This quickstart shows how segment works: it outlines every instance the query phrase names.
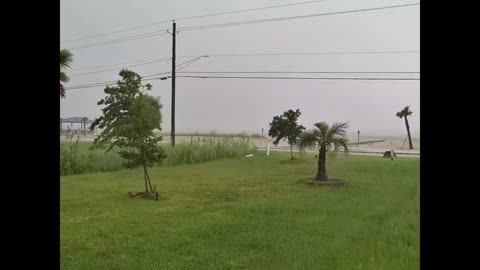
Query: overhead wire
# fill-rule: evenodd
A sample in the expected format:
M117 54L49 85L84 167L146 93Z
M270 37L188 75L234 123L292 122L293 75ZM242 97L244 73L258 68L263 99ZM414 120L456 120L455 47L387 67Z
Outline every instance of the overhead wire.
M164 35L169 33L165 30L161 31L151 32L156 34L142 34L133 36L129 36L122 38L101 42L82 45L79 46L66 48L66 49L71 50L87 48L95 47L113 44L127 42L125 41L130 41L135 40Z
M208 14L193 16L175 18L159 22L147 24L129 28L123 29L118 30L95 35L85 36L87 37L76 38L60 42L63 43L68 43L88 39L105 36L118 33L134 30L151 26L156 25L163 24L175 20L175 21L191 19L208 17L215 16L230 14L247 12L254 11L269 9L285 7L298 5L302 5L315 3L327 1L328 0L318 0L312 1L299 2L287 4L278 5L255 8L246 9L233 11L217 13Z
M222 54L206 54L206 56L211 57L236 57L271 56L300 56L305 55L303 56L316 55L351 55L374 54L413 54L420 53L420 51L415 51L412 50L408 51L360 51L354 52L356 51L348 52L310 52L288 53L256 53ZM179 57L196 57L199 55L186 55L184 56L176 56Z
M104 86L117 83L119 81L117 80L115 81L108 81L92 83L88 84L76 85L64 88L66 89L64 90L73 90L78 89L95 87ZM168 77L148 78L149 77L153 77L161 75L171 73L169 72L161 72L163 73L159 73L142 76L142 81L146 81L162 79L166 78Z
M299 19L324 16L343 14L364 12L380 10L397 8L413 6L419 5L421 3L411 3L409 4L395 5L363 9L359 9L343 11L320 13L305 15L272 18L268 19L255 20L232 22L228 23L214 24L196 26L184 27L178 28L179 31L189 31L206 29L215 28L227 27L240 25L247 24L253 24L269 22Z
M207 56L199 56L195 58L180 64L176 66L176 71L177 73L177 69L178 67L178 71L179 71L192 64L196 61L204 57L209 57Z
M85 87L89 87L102 86L106 84L110 84L118 82L116 81L109 81L107 82L103 82L87 84L68 87L67 86L66 90L70 90L76 88L74 89L81 87L81 88ZM193 59L187 61L183 63L176 65L176 68L180 67L180 69L182 69L187 66L200 59L201 58L206 57L204 56L200 56ZM69 76L72 77L82 75L92 74L102 72L110 71L115 70L119 70L117 69L113 69L109 70L105 70L97 72L93 72L81 74L77 74L71 75ZM163 73L159 73L148 75L142 76L142 78L148 77L161 75L170 73L172 72L161 72ZM142 65L144 64L139 64Z
M147 65L162 62L168 61L171 59L162 59L164 60L160 60L152 61L144 63L131 65L114 68L101 70L97 71L81 73L69 75L69 77L83 76L86 75L94 74L112 71L116 71L120 69L132 67Z
M372 51L370 52L323 52L291 53L261 53L239 54L207 54L202 56L209 57L226 57L259 56L283 56L320 55L350 55L373 54L405 54L420 53L420 51ZM147 62L160 61L170 61L172 57L164 57L162 58L155 58L139 60L114 64L97 66L86 67L80 68L74 68L75 71L86 70L110 67L122 65L141 63ZM180 55L175 58L185 58L198 57L203 55ZM122 67L128 67L127 65Z
M120 63L107 65L97 66L86 67L80 68L75 68L71 70L79 71L82 70L86 70L102 68L115 66L140 63L146 62L157 61L167 61L171 60L171 56L170 58L154 58L141 60L137 60L133 61ZM124 67L126 67L125 65Z
M347 71L349 72L343 71L186 71L182 72L176 72L182 74L416 74L421 72L399 71Z
M197 76L181 75L175 77L184 78L207 79L266 79L273 80L271 79L284 80L351 80L374 81L417 81L421 78L409 78L381 77L283 77L278 76L272 77L268 76ZM118 81L109 81L105 82L95 83L82 85L72 86L65 89L67 90L71 90L103 86L116 83ZM162 76L164 77L141 79L144 81L156 80L165 79L171 78L171 76ZM141 78L161 75L171 73L169 72L164 72L145 76Z
M391 78L369 77L261 77L233 76L186 76L182 75L175 77L189 78L212 79L276 79L299 80L379 80L386 81L407 80L420 80L420 78Z
M288 20L308 18L314 17L334 15L341 14L354 13L387 9L406 7L418 5L421 3L411 3L409 4L395 5L371 8L342 11L322 13L311 14L307 15L293 16L287 17L280 17L267 19L244 21L216 24L194 26L178 28L178 31L189 31L207 29L214 28L235 26L239 25L248 24L253 24L277 21L281 21ZM71 50L95 47L125 42L134 40L147 38L155 36L164 35L168 33L167 30L160 30L162 31L157 31L131 36L121 38L97 43L93 43L74 47L66 48Z

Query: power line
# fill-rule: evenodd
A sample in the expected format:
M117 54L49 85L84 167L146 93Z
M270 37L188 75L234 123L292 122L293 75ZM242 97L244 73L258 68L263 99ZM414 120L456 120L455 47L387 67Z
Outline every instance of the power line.
M247 9L227 12L208 14L195 16L183 17L168 20L149 24L142 25L134 27L119 30L96 35L87 36L85 37L67 40L60 43L67 43L77 41L114 34L142 28L165 23L175 20L177 21L197 18L201 18L229 14L246 12L253 11L285 7L299 5L310 4L314 3L328 1L326 0L319 0L315 1L310 1L293 3L280 5L271 6L256 8Z
M160 62L169 61L172 59L170 58L165 58L157 60L156 60L145 63L138 64L125 66L109 69L102 70L90 72L74 74L73 75L69 75L69 77L73 77L87 75L100 73L112 71L117 71L121 69L132 67L141 66ZM195 61L206 56L200 56L185 62L178 65L176 65L176 67L180 67L180 70L191 64ZM170 72L165 72L168 73Z
M275 18L259 20L244 21L227 23L195 26L180 28L177 30L189 31L223 27L227 27L245 24L254 24L268 22L287 20L307 18L313 17L352 13L371 11L404 7L419 5L419 3L411 3L413 4L408 4L388 6L373 8L352 10L335 12L324 13L320 13L307 15ZM88 44L80 46L67 48L71 50L75 49L88 48L118 43L145 38L167 34L166 30L162 30L138 35L123 37L123 38L97 43ZM184 18L179 19L187 19L188 17Z
M285 7L299 5L309 4L327 1L329 0L316 0L318 1L313 1L301 2L286 4L271 6L256 8L247 9L234 11L218 13L202 15L186 17L183 17L174 19L172 19L176 21L189 19L200 18L215 16L229 14L246 12L262 10L268 9Z
M290 56L313 55L343 55L380 54L403 54L420 53L420 51L379 51L375 52L332 52L294 53L263 53L241 54L216 54L204 55L202 56L209 57L225 57L258 56ZM162 58L154 58L150 59L138 60L114 64L109 65L95 66L80 68L73 69L76 71L93 69L110 67L114 66L131 64L142 63L144 62L165 60L166 61L171 60L171 57L166 57ZM175 56L178 58L182 58L199 57L202 55L187 55L185 56Z
M208 79L270 79L293 80L363 80L386 81L405 81L420 80L420 78L393 78L383 77L385 78L377 77L277 77L255 76L194 76L182 75L177 77L187 78ZM65 89L67 90L71 90L89 88L97 87L117 83L117 81L108 81L102 82L80 85L72 86ZM170 73L171 72L165 72L145 76L143 76L141 81L160 80L169 78L172 76L166 76L158 78L151 78L143 79L143 78L162 75Z
M95 87L104 86L116 83L118 81L105 81L107 82L102 82L89 84L81 85L77 85L65 88L66 91L71 90L86 88L90 88Z
M365 51L361 52L308 52L302 53L304 52L298 53L258 53L236 54L208 54L205 56L212 57L237 57L258 56L299 56L303 55L307 56L312 55L352 55L375 54L405 54L420 53L420 51ZM179 57L196 57L199 55L187 55L185 56L176 56Z
M201 55L197 55L175 56L178 58L205 57L234 57L275 56L299 56L306 55L304 56L315 55L351 55L374 54L405 54L420 53L420 51L372 51L368 52L327 52L287 53L263 53L241 54L219 54ZM166 61L170 61L172 58L165 57L163 58L156 58L140 60L133 61L114 64L109 65L95 66L73 69L76 71L93 69L109 67L130 64L142 63L147 64L158 62ZM111 71L110 70L103 70L95 71L98 73L106 71ZM74 74L69 77L75 76L84 75L86 74ZM119 67L117 68L122 68L131 67L131 65ZM180 66L186 63L184 63L177 65ZM90 72L93 74L94 72Z
M196 61L204 57L209 57L207 56L200 56L185 62L175 66L177 67L175 68L178 68L178 70L181 70L188 66L192 64Z
M150 34L150 33L131 36L129 36L122 38L107 41L103 42L94 43L83 45L80 46L67 48L67 49L72 50L77 49L88 48L107 45L126 42L127 41L129 41L141 39L168 34L169 33L165 30L161 31L151 32L156 34Z
M80 68L76 68L72 70L78 71L81 70L85 70L101 68L108 67L116 66L130 64L140 63L152 61L168 61L172 59L170 58L156 58L152 59L149 59L139 60L127 62L120 63L107 65L99 66L95 66Z
M218 79L276 79L299 80L380 80L385 81L408 80L421 80L418 78L387 78L371 77L367 78L357 77L336 77L338 78L330 77L257 77L235 76L178 76L176 77L190 78L211 79L209 78Z
M419 5L419 3L413 3L409 4L397 5L378 7L374 8L360 9L343 11L313 14L296 16L284 17L280 17L267 19L257 20L243 21L227 23L219 24L215 24L195 26L179 28L178 30L189 31L205 29L225 27L235 26L245 24L253 24L269 22L279 21L308 18L314 17L334 15L343 14L364 12L388 9L398 8Z
M66 86L65 90L72 90L85 88L89 88L101 86L104 86L116 83L118 82L118 80L116 81L108 81L92 83L88 84L78 85L67 87ZM163 78L146 78L149 77L153 77L165 74L167 74L170 72L162 72L164 73L160 73L142 76L142 81L146 81L162 79ZM167 77L164 78L168 78L168 75Z
M245 24L254 24L268 22L287 20L307 18L314 17L331 15L353 13L370 11L395 8L406 7L410 6L419 5L419 3L413 3L411 4L407 4L381 7L373 8L344 11L324 13L320 13L307 15L286 17L273 18L269 19L235 22L227 23L195 26L180 28L178 30L188 31L205 29L234 26ZM169 33L165 30L161 30L163 31L158 31L120 38L103 42L88 44L75 47L66 48L72 50L77 49L88 48L107 45L140 39L142 39L150 37L163 35Z
M187 71L185 72L176 72L183 74L196 74L194 73L203 74L260 74L417 74L421 72L417 72L401 71L402 72L394 71L352 71L348 72L338 71Z
M403 54L420 53L420 51L366 51L362 52L317 52L295 53L262 53L240 54L222 54L196 55L177 56L177 58L188 58L195 57L195 58L180 64L176 67L180 67L179 71L187 66L181 67L182 65L188 64L203 57L244 57L267 56L298 56L305 55L303 56L316 55L351 55L374 54ZM156 59L147 59L102 66L88 67L76 70L92 69L115 66L132 63L140 63L142 64L129 65L115 68L96 71L69 75L72 77L105 72L131 67L151 64L154 63L171 60L171 58L158 58ZM246 72L234 72L236 71L228 72L203 72L192 71L188 72L178 72L181 73L379 73L420 73L418 72L301 72L273 71L266 71L262 72L258 71Z
M70 77L78 76L83 75L92 74L110 71L118 70L119 68L123 68L144 65L159 62L167 60L165 59L160 59L162 60L152 61L152 62L135 65L127 66L111 69L93 72L91 72L79 74L70 75ZM111 81L109 82L102 82L83 85L74 86L66 88L66 89L70 89L80 87L88 87L101 85L115 83L118 81ZM191 64L195 61L207 56L198 56L198 57L176 65L176 68L180 67L180 70ZM172 72L162 72L164 73L159 73L143 76L142 78L160 75L171 73Z
M161 59L163 60L158 60L145 63L138 64L125 66L121 67L114 68L110 69L101 70L92 72L81 73L77 74L69 75L69 77L81 76L86 75L101 73L111 71L116 71L120 69L131 67L133 67L147 65L155 63L168 61L171 59Z

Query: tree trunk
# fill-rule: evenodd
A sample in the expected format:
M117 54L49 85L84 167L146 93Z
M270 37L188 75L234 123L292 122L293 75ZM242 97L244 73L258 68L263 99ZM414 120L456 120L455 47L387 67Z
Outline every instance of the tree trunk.
M409 124L408 121L407 116L405 116L405 121L407 132L408 137L409 141L409 149L414 149L413 146L411 137Z
M328 179L328 177L326 173L326 146L324 145L322 145L319 150L318 161L318 170L316 178L317 181L327 181Z
M294 159L293 154L293 146L291 143L290 146L291 159Z
M146 174L149 186L152 193L154 192L152 186L149 176L147 168L145 167Z
M147 166L143 165L144 170L144 174L145 188L145 192L148 192L147 179L147 172L146 167Z

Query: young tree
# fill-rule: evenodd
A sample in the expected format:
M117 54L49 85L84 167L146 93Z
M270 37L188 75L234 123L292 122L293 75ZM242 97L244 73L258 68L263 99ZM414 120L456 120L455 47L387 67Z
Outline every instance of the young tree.
M407 117L408 115L409 117L412 113L412 112L409 108L409 106L406 106L404 109L399 112L397 112L396 116L400 118L400 119L403 118L405 119L405 124L406 126L409 143L409 149L414 149L413 146L410 131L409 123Z
M300 148L303 150L308 146L318 145L319 149L318 160L318 171L315 179L319 181L327 181L328 177L326 171L326 155L327 151L337 152L343 149L347 154L348 150L348 145L347 147L348 140L346 134L346 130L348 127L348 123L340 123L336 122L331 126L324 122L320 122L313 125L317 128L312 131L306 132L303 133L300 139ZM331 148L333 144L333 149Z
M89 128L93 130L98 126L102 131L100 135L94 140L94 147L102 147L109 144L107 151L110 151L114 146L120 148L119 155L127 160L126 166L131 167L142 166L144 170L145 192L153 192L153 190L147 168L155 163L160 163L166 156L162 148L157 144L163 137L154 135L153 130L157 129L161 130L160 124L162 120L160 111L162 107L158 99L148 95L145 92L152 89L150 84L142 85L141 78L137 73L123 69L119 74L123 79L118 81L116 86L111 87L107 86L104 91L107 96L99 101L97 105L104 105L103 111L103 116L96 118Z
M274 116L272 122L268 125L270 125L270 129L268 133L270 137L274 138L274 145L277 146L280 140L288 140L290 147L291 159L293 159L293 144L297 143L297 140L302 132L306 128L301 125L296 124L301 113L299 109L295 111L290 109L279 116Z
M71 62L72 64L73 59L73 55L69 50L65 49L64 49L60 51L60 97L65 98L65 90L63 85L62 82L67 82L69 81L69 77L67 76L63 70L70 67Z

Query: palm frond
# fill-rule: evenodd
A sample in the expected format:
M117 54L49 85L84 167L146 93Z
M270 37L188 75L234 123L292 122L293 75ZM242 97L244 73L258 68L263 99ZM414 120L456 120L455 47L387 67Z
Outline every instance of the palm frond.
M68 50L66 49L64 49L60 51L60 68L69 68L71 63L72 63L73 59L73 54Z
M348 146L348 139L345 137L336 137L332 139L331 144L333 144L333 152L338 152L342 150L343 150L345 154L348 154L349 149Z
M409 116L413 113L409 108L409 106L406 106L403 111L403 112L405 116Z
M349 126L347 122L334 122L329 130L327 138L331 138L335 136L342 136L342 137L346 135L346 130Z
M63 72L60 72L60 81L64 82L68 82L70 78Z
M397 112L396 116L400 118L407 117L405 116L409 116L413 113L409 108L409 106L407 106L399 112Z
M64 87L60 81L60 96L61 98L65 98L65 91Z
M303 132L301 136L300 135L299 145L301 152L304 152L306 147L308 147L315 146L318 141L319 138L318 137L316 133L315 135L315 131L306 131L308 132Z
M317 128L319 128L318 129L320 133L320 136L324 141L328 133L329 125L325 122L318 122L313 125Z

